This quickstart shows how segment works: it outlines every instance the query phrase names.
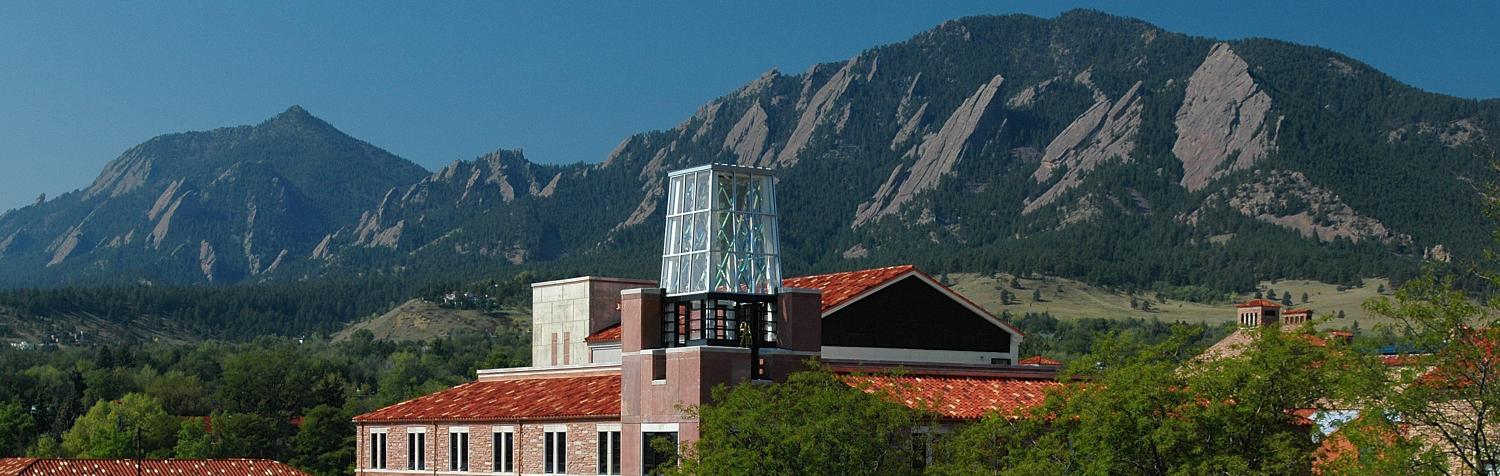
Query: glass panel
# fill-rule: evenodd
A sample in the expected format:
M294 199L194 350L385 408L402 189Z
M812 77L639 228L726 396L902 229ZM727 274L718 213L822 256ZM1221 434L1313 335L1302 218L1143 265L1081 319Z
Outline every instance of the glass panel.
M691 255L690 274L691 287L697 290L707 291L708 287L707 280L708 254L706 251Z
M739 211L743 211L748 209L748 197L751 181L749 175L735 175L735 209Z
M709 212L701 212L692 216L693 222L693 238L692 236L693 249L698 250L708 250L708 232L710 216Z
M598 474L604 475L608 474L608 466L609 432L597 432L597 455L596 457Z
M667 202L667 215L677 214L681 212L679 205L681 198L683 179L680 177L671 177L669 185L669 194Z
M676 232L673 237L675 245L675 253L682 253L690 251L691 245L691 236L692 232L691 228L692 222L690 216L686 216L672 218Z
M681 279L678 274L678 261L682 258L674 256L664 259L663 268L663 285L669 289L680 289L681 285Z
M731 209L733 193L733 183L730 175L722 173L714 175L714 182L712 186L715 191L715 197L714 210L727 210Z
M702 192L695 197L697 201L695 205L695 209L700 210L705 210L709 208L709 204L712 193L709 187L710 177L710 172L705 171L695 174L696 188Z
M699 292L704 291L705 283L695 280L692 273L694 263L696 260L697 256L693 256L683 260L680 265L681 280L683 289L689 292Z
M714 249L722 251L732 250L733 231L733 215L720 211L715 211L713 217L715 225L713 229L714 236L712 245Z
M693 176L682 176L682 203L678 207L679 213L686 213L697 208L697 198L693 196L697 194L697 180L693 180Z
M612 432L611 445L611 461L610 470L611 474L621 474L621 432Z

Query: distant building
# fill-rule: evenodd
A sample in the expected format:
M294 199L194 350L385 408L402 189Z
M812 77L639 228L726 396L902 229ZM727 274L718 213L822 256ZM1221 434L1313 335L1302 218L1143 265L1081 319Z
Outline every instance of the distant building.
M1265 299L1254 299L1237 305L1237 309L1240 327L1250 327L1271 326L1279 323L1281 305L1273 301Z
M1288 327L1300 326L1311 321L1313 310L1306 308L1294 308L1282 312L1281 317L1282 325Z
M780 278L773 179L766 169L715 165L669 173L666 234L660 282L598 277L584 277L533 284L532 367L477 371L477 381L359 415L354 420L358 428L357 475L466 472L490 474L645 474L664 460L648 443L662 438L681 445L699 438L698 422L682 412L682 406L708 403L711 388L720 384L780 381L817 358L853 385L889 389L903 404L935 410L942 420L953 423L977 419L989 412L1013 412L1041 403L1046 389L1057 386L1055 365L1017 365L1022 333L911 265L784 279ZM900 367L906 372L885 376L879 372Z
M165 475L246 476L308 476L308 474L290 466L273 460L255 459L80 459L55 458L0 458L0 476L118 476Z

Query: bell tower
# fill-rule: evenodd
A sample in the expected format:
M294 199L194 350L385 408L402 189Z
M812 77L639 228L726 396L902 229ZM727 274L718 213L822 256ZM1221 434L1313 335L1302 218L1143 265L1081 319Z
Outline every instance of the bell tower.
M633 289L621 291L622 459L624 474L644 474L665 456L653 451L650 440L666 438L681 444L698 438L698 422L684 413L682 408L709 403L713 386L782 379L805 366L804 361L818 356L821 349L821 296L817 290L783 288L781 284L775 174L771 169L715 164L669 172L660 289Z

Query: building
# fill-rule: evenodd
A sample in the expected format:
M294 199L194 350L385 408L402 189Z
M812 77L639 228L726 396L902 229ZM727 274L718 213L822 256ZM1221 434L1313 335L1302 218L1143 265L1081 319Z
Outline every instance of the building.
M54 458L0 458L0 476L118 476L165 475L240 476L309 476L300 470L273 460L255 459L79 459Z
M1274 325L1279 322L1281 305L1273 301L1265 299L1253 299L1236 306L1239 320L1239 326L1249 328Z
M1311 321L1313 313L1312 309L1304 308L1294 308L1282 312L1281 317L1282 325L1288 327L1300 326Z
M479 370L476 381L357 416L357 474L378 475L420 472L496 474L644 474L666 459L650 443L663 440L681 445L698 439L698 423L682 408L707 403L714 385L781 381L815 358L841 374L852 387L889 389L904 404L937 412L943 421L956 422L979 418L989 412L1013 412L1041 402L1047 388L1057 385L1054 365L1017 365L1022 333L911 265L782 279L779 266L773 178L765 169L714 165L670 173L661 282L598 277L584 277L533 284L533 366L524 368ZM902 367L900 375L878 372Z

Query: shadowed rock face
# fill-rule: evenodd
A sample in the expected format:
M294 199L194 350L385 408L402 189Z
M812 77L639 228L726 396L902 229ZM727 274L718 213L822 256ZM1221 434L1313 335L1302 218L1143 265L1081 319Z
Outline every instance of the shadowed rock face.
M1248 64L1236 54L1227 43L1217 43L1212 49L1203 63L1189 78L1184 101L1176 116L1178 137L1172 152L1182 161L1184 172L1181 184L1189 190L1200 190L1213 179L1232 171L1248 169L1268 152L1279 128L1279 119L1268 119L1272 99L1255 83L1248 71Z
M853 219L853 226L857 227L874 219L897 212L901 207L918 193L935 187L941 179L952 171L965 151L971 147L971 138L984 126L1004 128L1003 119L998 119L999 124L988 124L1000 109L996 95L1004 81L1003 75L995 75L989 82L981 86L952 113L937 133L925 137L921 144L907 154L916 159L910 166L903 164L897 166L871 199L858 208Z
M1032 177L1039 183L1048 181L1057 169L1066 167L1067 173L1046 191L1025 206L1024 212L1029 213L1050 203L1063 193L1075 187L1089 171L1109 159L1130 160L1135 147L1135 137L1141 121L1142 103L1140 93L1142 83L1138 81L1119 99L1112 103L1102 98L1080 116L1057 136L1046 148L1041 164Z

